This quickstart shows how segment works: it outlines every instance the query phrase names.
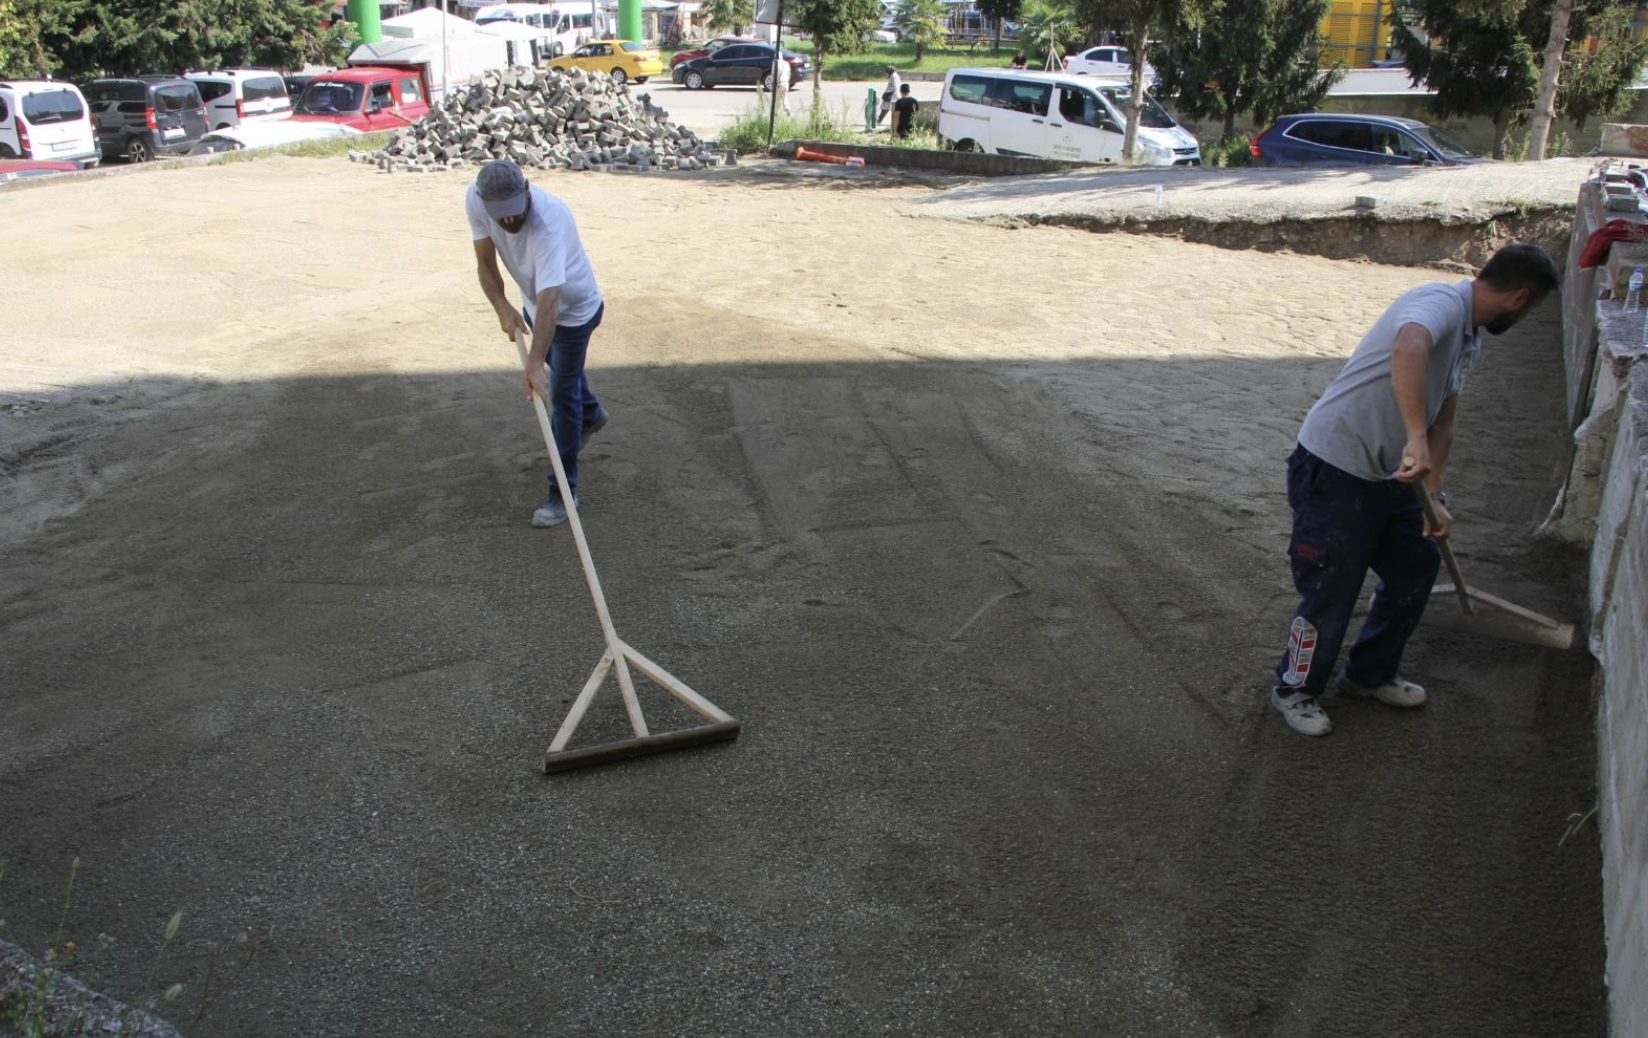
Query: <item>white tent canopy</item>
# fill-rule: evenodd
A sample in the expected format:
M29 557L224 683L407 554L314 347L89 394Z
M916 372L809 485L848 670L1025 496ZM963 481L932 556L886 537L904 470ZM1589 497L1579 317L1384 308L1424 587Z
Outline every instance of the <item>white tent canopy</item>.
M478 30L475 24L463 18L445 13L437 8L430 7L417 10L407 14L383 20L381 24L384 35L399 38L439 38L444 30L451 35L472 34Z

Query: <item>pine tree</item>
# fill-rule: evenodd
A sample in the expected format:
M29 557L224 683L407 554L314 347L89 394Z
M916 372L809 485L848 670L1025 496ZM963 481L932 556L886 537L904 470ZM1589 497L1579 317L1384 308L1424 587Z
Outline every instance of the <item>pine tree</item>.
M1494 126L1493 158L1503 158L1506 136L1513 113L1529 107L1534 99L1538 76L1534 49L1525 30L1526 5L1520 2L1467 4L1457 0L1414 0L1405 11L1401 6L1393 10L1392 38L1414 83L1424 82L1433 93L1432 106L1441 117L1483 115L1492 118ZM1429 44L1412 31L1417 25L1429 36Z
M1211 14L1199 29L1180 20L1167 30L1163 43L1152 50L1150 60L1160 77L1160 93L1174 96L1177 109L1192 117L1222 120L1222 139L1233 137L1236 117L1251 109L1256 122L1267 123L1278 114L1315 107L1344 73L1339 69L1324 72L1318 68L1316 53L1321 41L1320 26L1331 0L1225 0L1223 7Z
M1504 158L1507 134L1513 117L1535 106L1542 63L1537 48L1546 47L1552 36L1552 0L1416 0L1394 14L1393 38L1415 83L1423 81L1435 94L1431 105L1441 116L1491 116L1495 127L1493 158ZM1582 125L1589 119L1617 113L1627 104L1629 87L1648 56L1648 43L1630 40L1630 10L1610 0L1573 0L1566 39L1582 39L1594 32L1600 41L1596 52L1565 54L1555 76L1556 110ZM1428 46L1412 29L1419 26L1431 38Z

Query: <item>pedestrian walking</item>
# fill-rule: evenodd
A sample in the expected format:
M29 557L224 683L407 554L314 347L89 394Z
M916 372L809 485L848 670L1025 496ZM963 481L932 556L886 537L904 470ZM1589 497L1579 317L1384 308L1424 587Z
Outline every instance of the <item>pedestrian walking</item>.
M780 48L775 48L775 57L772 73L772 88L775 93L775 98L786 114L790 114L789 96L793 73L792 67Z
M1287 467L1287 492L1294 519L1288 554L1300 600L1275 677L1270 702L1297 733L1327 735L1332 725L1321 703L1369 569L1379 577L1372 604L1336 685L1340 693L1409 709L1425 704L1426 689L1399 675L1401 657L1429 599L1441 556L1433 539L1447 535L1453 522L1444 485L1460 395L1478 359L1482 328L1497 336L1513 326L1558 285L1558 269L1538 246L1517 243L1498 250L1473 280L1423 285L1400 296L1377 321L1307 415ZM1418 484L1434 499L1440 528L1430 529L1414 489Z
M889 65L885 67L888 75L887 83L882 94L876 121L878 127L882 119L886 117L899 94L899 90L902 83L898 72L895 66Z
M466 194L465 209L471 229L480 285L505 335L528 334L531 344L523 379L529 399L534 396L550 404L553 432L568 484L561 489L551 469L547 496L531 517L533 527L552 527L566 521L565 494L578 503L578 457L582 444L608 422L608 414L591 390L583 369L590 338L604 316L604 303L569 207L560 199L528 183L519 165L507 159L485 162ZM521 291L524 303L519 311L511 304L496 261L500 258Z
M892 130L894 138L901 139L907 138L913 130L915 117L919 104L910 94L910 85L902 84L900 88L900 98L894 102L893 109Z

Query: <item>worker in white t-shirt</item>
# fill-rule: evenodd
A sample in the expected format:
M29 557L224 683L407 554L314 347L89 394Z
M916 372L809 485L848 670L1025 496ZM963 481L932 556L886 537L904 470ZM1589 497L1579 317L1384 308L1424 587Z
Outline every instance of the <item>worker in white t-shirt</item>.
M471 229L481 286L507 337L520 332L530 335L529 359L523 376L526 392L550 404L553 433L569 486L562 490L551 470L548 494L531 518L534 527L553 527L567 520L563 492L577 503L578 457L583 442L605 425L609 417L591 390L584 372L586 350L604 314L604 304L569 207L560 199L528 183L519 165L509 160L496 160L485 163L466 195L466 213ZM523 308L518 312L509 299L496 262L500 257L523 294Z
M877 125L891 110L900 93L901 79L895 66L889 65L885 67L888 74L887 83L882 94L877 116Z

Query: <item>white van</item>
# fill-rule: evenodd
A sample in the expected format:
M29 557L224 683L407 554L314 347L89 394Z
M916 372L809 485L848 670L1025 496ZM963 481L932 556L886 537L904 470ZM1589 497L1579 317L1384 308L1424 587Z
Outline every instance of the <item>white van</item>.
M475 23L480 26L501 22L508 22L540 30L546 42L543 50L551 57L563 56L594 37L599 27L592 11L592 5L584 0L555 3L503 3L481 8L476 14Z
M1041 73L1002 69L957 68L947 73L938 114L937 133L955 149L1103 164L1120 163L1131 87L1128 81L1057 73ZM1157 102L1146 93L1138 135L1138 157L1141 164L1163 166L1201 164L1197 139L1177 124Z
M65 82L31 80L27 81L0 81L0 158L30 158L42 161L74 162L82 168L98 165L101 158L100 148L85 98L75 85Z
M230 69L213 72L187 72L184 77L195 83L207 110L208 125L213 129L239 126L245 123L263 120L286 119L292 114L292 102L281 73L269 70L245 69Z

